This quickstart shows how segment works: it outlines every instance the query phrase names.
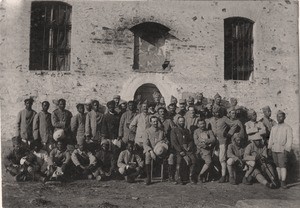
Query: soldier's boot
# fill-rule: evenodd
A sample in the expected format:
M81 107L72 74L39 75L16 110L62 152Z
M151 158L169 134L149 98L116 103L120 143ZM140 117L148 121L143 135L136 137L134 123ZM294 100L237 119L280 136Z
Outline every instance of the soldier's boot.
M195 164L192 164L190 168L190 181L192 184L196 184L197 182L196 177Z
M151 165L150 164L146 164L146 174L147 176L145 182L146 185L150 185L151 183Z
M179 184L183 185L183 182L180 175L180 168L181 170L180 164L177 164L176 166L176 170L175 179L175 181L176 179L175 184Z
M171 182L175 182L175 176L174 169L174 165L169 165L168 168L169 181Z

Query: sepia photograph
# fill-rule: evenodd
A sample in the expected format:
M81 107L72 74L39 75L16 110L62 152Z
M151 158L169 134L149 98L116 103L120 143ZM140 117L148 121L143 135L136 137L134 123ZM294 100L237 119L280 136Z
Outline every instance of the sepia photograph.
M0 0L0 74L1 202L0 206L6 208L64 207L133 208L279 208L300 208L300 108L299 83L300 79L299 60L299 0L293 0L89 0Z

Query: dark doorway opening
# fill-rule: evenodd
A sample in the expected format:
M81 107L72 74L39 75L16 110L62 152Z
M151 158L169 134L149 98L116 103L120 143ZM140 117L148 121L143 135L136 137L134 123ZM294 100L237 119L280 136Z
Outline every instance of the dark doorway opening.
M159 90L156 86L156 85L150 83L146 83L146 84L141 85L136 91L134 95L134 100L137 100L139 94L140 96L141 94L141 100L143 103L146 99L147 100L149 104L150 103L154 102L154 100L153 96L154 92L159 92L157 93L161 94Z

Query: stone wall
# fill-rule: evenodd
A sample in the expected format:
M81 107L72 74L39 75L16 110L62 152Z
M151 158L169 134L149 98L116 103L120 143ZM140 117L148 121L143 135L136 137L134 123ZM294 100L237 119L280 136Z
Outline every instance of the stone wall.
M37 100L32 108L41 111L40 101L57 99L63 97L67 100L67 108L76 113L75 103L83 101L87 98L94 98L104 103L111 99L113 94L120 94L122 98L128 100L132 98L137 88L145 83L153 83L158 87L168 103L172 94L178 98L187 93L203 92L205 97L213 97L217 92L227 99L234 96L239 100L239 104L256 109L261 117L261 107L268 105L272 108L274 118L276 110L281 109L287 112L286 122L293 126L295 139L294 144L299 145L299 90L298 79L299 75L298 58L298 1L180 1L114 2L67 0L72 7L71 70L64 72L29 71L30 13L31 1L3 0L0 4L0 22L1 30L0 49L1 53L0 70L0 87L2 139L7 140L14 134L14 124L17 112L23 108L23 99L29 96L34 96ZM133 59L133 33L128 29L142 22L157 22L171 29L170 34L176 37L170 43L170 57L172 69L170 73L140 73L132 71ZM240 81L224 80L224 19L233 16L240 16L254 20L254 72L250 81ZM49 111L55 110L53 104Z

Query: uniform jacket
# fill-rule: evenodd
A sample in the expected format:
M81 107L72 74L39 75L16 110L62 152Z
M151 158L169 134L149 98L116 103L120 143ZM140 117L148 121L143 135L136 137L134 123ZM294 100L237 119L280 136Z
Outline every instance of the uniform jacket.
M103 114L99 112L96 112L93 110L88 113L87 113L86 117L85 130L85 135L92 138L92 140L96 140L100 141L101 139L101 130L103 119Z
M72 114L70 111L66 110L61 111L60 109L57 109L53 111L51 119L52 120L52 124L55 129L64 129L66 133L70 132L70 126L71 122Z
M85 166L92 165L96 165L97 161L96 158L91 152L87 151L87 152L79 150L80 149L75 149L71 155L71 159L75 166L79 166L80 165Z
M122 114L120 121L119 128L119 137L122 137L124 142L126 143L129 140L133 140L135 139L130 137L132 137L132 134L130 132L130 127L129 129L130 124L134 118L137 114L136 112L129 110Z
M230 158L231 158L235 161L238 161L236 160L241 159L242 161L245 152L245 148L241 147L238 146L232 143L228 145L227 153L227 157Z
M293 139L292 129L288 124L284 123L280 124L278 124L273 127L271 131L268 147L270 149L274 152L284 152L284 150L288 151L289 152L291 151Z
M29 110L25 109L18 113L17 120L17 129L16 136L20 136L23 140L30 141L34 139L33 136L33 123L34 117L36 114L37 113L33 110Z
M194 143L191 135L188 129L180 127L175 127L177 128L172 129L171 134L171 144L172 146L178 153L183 152L187 153L188 152L192 152L194 147Z
M56 148L55 148L50 152L49 157L48 163L49 167L51 165L59 166L59 167L64 164L69 164L69 163L71 160L71 156L69 150L61 151Z
M39 140L40 139L42 143L47 143L47 142L52 140L53 136L53 127L51 121L51 113L42 111L35 115L33 122L33 135L35 140Z
M146 129L143 136L143 141L144 153L148 152L154 149L155 145L160 141L164 141L165 139L164 132L160 129L159 128L155 129L154 127L149 127L151 128Z
M86 118L86 114L82 114L78 113L78 114L73 117L72 116L71 123L71 130L73 134L73 136L75 136L77 140L77 143L84 140L85 132L85 126Z
M146 129L150 127L149 115L144 113L140 113L135 117L134 118L130 124L129 128L132 130L136 129L135 143L143 143L143 136L145 132Z
M258 139L263 139L263 135L265 135L266 131L265 127L262 122L256 121L257 122L249 121L246 123L245 122L246 132L248 136L249 141L250 140L260 138Z
M133 163L137 164L137 166L141 167L143 166L143 162L140 156L136 154L132 153L131 153L127 150L125 150L121 152L118 158L118 160L117 164L119 168L122 168L131 163Z
M208 144L212 144L213 145L216 141L216 139L212 131L210 130L203 130L199 128L195 130L193 135L195 146L196 144L197 149L197 153L199 153L201 149L212 149L212 146L209 147Z
M101 133L106 139L111 139L109 140L117 139L118 137L119 126L120 122L120 118L117 112L116 112L113 114L109 112L105 114L103 118Z
M253 142L249 144L248 144L246 148L245 149L244 156L244 160L247 161L254 161L256 160L256 156L260 157L259 158L263 157L267 157L267 150L266 146L261 147L257 147Z

